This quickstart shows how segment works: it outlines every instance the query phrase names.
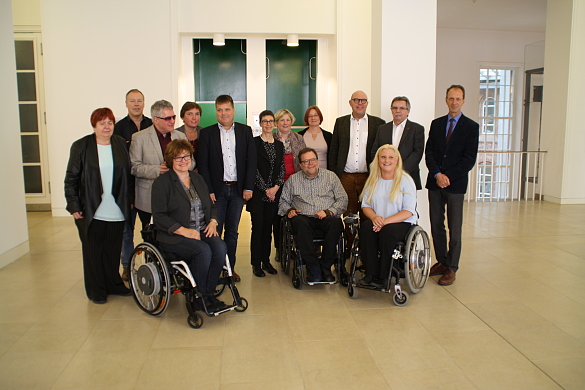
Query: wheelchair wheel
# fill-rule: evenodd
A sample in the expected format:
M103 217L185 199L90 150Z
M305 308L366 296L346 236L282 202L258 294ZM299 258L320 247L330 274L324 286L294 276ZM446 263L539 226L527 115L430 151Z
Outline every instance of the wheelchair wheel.
M153 245L144 241L136 247L131 256L129 267L129 284L135 301L140 308L147 313L154 316L162 314L166 309L169 303L171 292L171 285L169 268L160 251Z
M214 294L215 297L219 297L225 291L226 287L226 278L228 278L227 272L224 268L224 270L222 270L218 284L217 284L215 289Z
M203 318L199 313L195 313L195 315L191 316L189 316L187 320L190 327L196 329L200 328L203 324L204 319Z
M244 298L240 298L240 305L238 305L233 309L238 312L243 312L247 310L248 306L248 301ZM234 305L238 304L234 301L233 305Z
M294 267L293 270L292 283L294 288L299 290L302 289L303 285L301 278L301 273L298 267Z
M408 301L408 294L407 294L404 292L403 292L399 295L396 293L394 293L392 298L395 305L401 307L406 305Z
M358 293L358 289L356 285L355 287L355 279L351 278L351 279L348 284L348 293L349 297L353 299L357 299L359 294Z
M405 260L404 264L406 281L409 288L412 293L418 293L424 286L429 276L431 260L430 247L428 234L419 226L413 226L409 232L406 240L405 251Z

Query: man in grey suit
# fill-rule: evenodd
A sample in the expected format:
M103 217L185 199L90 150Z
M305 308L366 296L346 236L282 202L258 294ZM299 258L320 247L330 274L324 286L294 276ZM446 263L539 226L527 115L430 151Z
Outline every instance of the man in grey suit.
M151 215L151 187L154 180L160 175L168 171L164 161L164 152L171 141L177 139L187 139L185 134L174 130L176 116L171 103L165 100L158 100L151 106L151 115L154 125L133 134L129 152L130 156L132 173L136 178L135 183L136 187L135 194L135 207L141 220L143 229L149 224Z
M391 112L393 117L393 121L379 127L371 150L371 157L373 159L379 147L386 144L390 144L397 146L403 161L403 168L413 179L416 185L417 190L422 189L420 174L419 164L422 158L424 149L424 127L407 119L410 112L411 106L409 99L404 96L396 96L391 103Z

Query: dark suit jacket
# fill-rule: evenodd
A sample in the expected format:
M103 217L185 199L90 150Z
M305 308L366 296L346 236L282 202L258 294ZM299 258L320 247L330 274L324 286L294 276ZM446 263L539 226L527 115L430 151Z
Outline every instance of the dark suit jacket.
M422 158L424 149L424 127L418 123L412 122L407 119L405 126L398 148L403 161L403 168L413 179L416 185L417 190L422 189L420 174L419 164ZM379 127L371 150L371 158L373 159L379 147L386 144L392 144L393 130L393 121Z
M265 182L270 183L279 184L280 188L276 195L276 201L277 205L282 191L283 183L277 183L278 177L282 166L284 166L284 147L283 143L277 140L274 141L276 156L273 169L272 170L272 176L270 176L270 172L271 164L266 150L262 144L263 140L259 137L254 137L255 145L257 152L257 173L263 178ZM246 210L249 212L263 212L264 209L262 200L266 192L255 185L252 198L247 201Z
M180 227L190 228L190 216L191 204L178 176L172 169L154 180L152 187L151 207L155 226L157 231L157 241L168 244L177 244L185 237L172 233ZM216 210L209 196L209 192L206 184L202 176L190 170L189 174L191 181L201 200L203 213L207 224L211 219L217 219Z
M330 147L332 139L332 133L325 130L321 128L322 133L328 148ZM305 136L304 135L308 129L308 127L299 132L299 134L303 136Z
M348 115L337 118L334 128L331 144L328 151L328 169L333 171L340 177L342 174L347 161L347 156L349 151L350 131L350 119L351 115ZM369 152L372 147L378 127L386 123L383 119L368 114L368 137L366 149L366 161L368 169L371 162L371 156Z
M86 233L93 219L94 215L102 200L103 192L95 132L76 141L72 144L64 182L65 186L65 196L67 203L66 209L72 214L76 212L83 212L82 222ZM129 220L130 214L130 206L134 199L134 190L133 181L130 170L130 162L125 140L121 136L113 135L110 140L114 167L112 187L111 191L116 203L124 215L125 220Z
M444 189L449 193L460 194L465 194L468 184L468 173L474 166L477 158L479 135L479 124L466 116L462 115L454 129L448 144L446 144L446 132L448 115L433 120L431 125L425 153L426 164L429 171L426 188L430 190L436 190L440 189L436 183L435 176L439 173L445 174L450 179L450 185Z
M199 136L198 151L198 157L197 161L200 173L207 184L210 193L214 193L217 199L221 193L224 185L223 178L224 173L222 148L221 143L220 130L217 124L201 129ZM252 129L249 126L235 122L236 152L237 178L238 193L242 194L244 190L248 190L252 191L254 188L257 155L252 133Z

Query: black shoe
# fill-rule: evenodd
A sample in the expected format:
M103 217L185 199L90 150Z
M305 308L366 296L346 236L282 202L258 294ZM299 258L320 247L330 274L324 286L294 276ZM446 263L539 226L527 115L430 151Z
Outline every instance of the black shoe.
M260 267L256 266L252 266L253 270L253 274L257 277L265 277L265 273L264 272Z
M129 296L133 295L132 294L130 289L125 289L120 292L112 293L110 295L122 296L124 297Z
M372 280L373 282L373 277L369 275L367 275L363 277L363 278L358 281L358 285L365 286L371 286Z
M387 283L387 281L386 279L382 279L376 278L370 282L370 286L381 289L385 287Z
M213 311L215 312L220 311L222 311L229 308L223 301L221 301L214 296L210 296L209 298L208 296L208 301L209 301Z
M91 301L95 304L103 304L107 303L107 302L106 298L102 298L104 299L91 299Z
M272 275L278 274L277 273L277 271L269 262L267 263L262 264L262 269L266 271L268 273Z
M321 271L319 268L310 269L312 268L307 268L307 278L308 282L315 283L322 282Z
M335 280L335 278L332 273L330 269L323 269L321 270L322 276L322 281L325 282L334 282Z

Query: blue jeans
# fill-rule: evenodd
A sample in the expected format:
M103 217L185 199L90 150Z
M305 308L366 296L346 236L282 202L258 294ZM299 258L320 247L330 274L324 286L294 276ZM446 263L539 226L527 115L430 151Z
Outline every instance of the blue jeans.
M200 240L183 238L181 242L177 244L173 244L159 243L162 250L176 255L188 264L192 274L198 286L201 293L206 296L212 296L218 283L221 272L225 263L226 249L226 244L218 236L206 238L202 232Z
M223 238L227 246L227 252L232 269L234 269L236 261L236 252L238 236L238 228L244 203L244 200L241 193L238 192L237 185L224 185L220 194L216 194L216 200L215 204L219 223L217 230L221 237L223 231Z

